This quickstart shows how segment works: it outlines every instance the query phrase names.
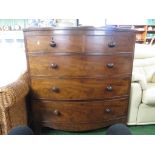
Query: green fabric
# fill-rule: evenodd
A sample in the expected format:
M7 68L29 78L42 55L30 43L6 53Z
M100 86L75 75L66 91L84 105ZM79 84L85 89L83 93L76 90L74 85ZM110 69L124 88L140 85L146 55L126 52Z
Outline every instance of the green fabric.
M54 130L49 128L43 128L42 133L44 135L104 135L106 131L107 128L100 129L87 132L67 132L58 130ZM144 126L140 125L142 126L128 126L130 130L133 135L155 135L155 125L142 125Z

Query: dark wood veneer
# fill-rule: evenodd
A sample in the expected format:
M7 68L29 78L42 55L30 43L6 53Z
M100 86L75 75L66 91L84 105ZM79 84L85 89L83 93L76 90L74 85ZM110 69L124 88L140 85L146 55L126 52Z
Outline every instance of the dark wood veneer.
M88 78L82 79L83 78L73 79L68 79L70 78L64 79L47 79L45 78L41 79L36 78L31 80L32 94L33 98L37 99L38 98L51 99L56 100L77 100L96 99L100 99L109 98L109 99L113 97L128 95L129 86L130 84L129 77L125 78L123 78L115 79L117 78L99 79L100 78L92 79ZM58 90L59 91L54 91L53 88L57 88ZM112 89L107 89L110 88Z
M119 99L112 101L114 102L109 101L81 102L72 102L50 101L44 101L40 100L40 101L35 100L32 102L34 119L38 121L43 123L45 122L52 125L53 124L61 123L65 124L71 124L69 123L77 124L81 125L81 129L82 128L82 124L87 124L94 123L92 124L98 123L102 123L105 121L109 121L124 117L126 116L128 102L128 98L123 98L125 99Z
M32 119L34 126L40 127L44 126L62 130L73 131L83 131L101 128L116 123L126 123L127 115L127 111L129 100L130 86L134 51L135 39L135 32L127 29L109 28L79 27L72 28L34 28L24 29L25 46L29 71L31 92Z
M42 50L46 52L60 52L58 51L64 52L68 51L69 52L78 52L82 51L82 36L77 35L75 36L68 36L70 35L61 36L57 35L59 36L38 36L28 37L28 45L27 47L29 52L33 52L42 51ZM56 45L52 47L51 44L52 39L53 40L55 44Z
M79 54L61 55L54 55L50 53L47 53L43 55L42 54L34 55L29 55L30 69L31 76L48 76L55 77L72 76L74 77L79 76L83 76L87 77L92 76L107 76L112 75L110 76L115 76L115 74L131 74L132 66L132 56L131 54L127 54L107 55L83 55ZM130 65L125 65L128 64Z

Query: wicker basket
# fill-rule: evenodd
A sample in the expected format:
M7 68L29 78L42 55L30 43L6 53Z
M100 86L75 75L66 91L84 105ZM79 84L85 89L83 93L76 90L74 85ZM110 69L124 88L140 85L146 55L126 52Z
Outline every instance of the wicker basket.
M25 74L21 76L18 80L4 87L0 88L0 134L7 134L10 130L12 128L19 125L27 125L27 118L26 103L25 98L27 94L29 89L28 82L28 75L26 72Z

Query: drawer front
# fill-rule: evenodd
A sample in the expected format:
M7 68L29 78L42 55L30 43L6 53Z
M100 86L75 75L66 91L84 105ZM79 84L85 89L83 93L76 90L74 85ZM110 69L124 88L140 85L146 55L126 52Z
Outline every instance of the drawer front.
M103 53L112 52L133 52L134 50L135 41L134 43L135 37L134 35L124 35L118 34L120 35L105 36L107 35L103 36L86 36L85 41L85 51L88 52L105 52Z
M52 55L48 53L43 55L38 55L32 56L34 55L29 55L30 70L31 76L50 76L54 77L73 76L99 76L103 76L125 74L131 74L132 66L132 55L128 54L116 55L104 55L106 56L100 55Z
M61 123L65 123L63 122L70 123L88 123L103 122L104 120L109 121L107 120L117 119L120 117L126 116L127 112L128 103L128 99L124 99L120 100L116 100L104 101L96 102L98 101L92 102L57 102L33 101L32 105L32 109L34 117L35 120L44 122Z
M38 99L38 98L56 100L76 100L95 99L102 99L115 97L119 96L128 95L129 88L130 84L130 82L129 78L122 78L116 79L112 78L106 79L93 79L89 78L77 79L71 78L73 79L42 79L37 78L31 80L31 84L32 94L33 98Z
M82 50L82 37L79 35L64 35L60 36L59 35L55 36L27 36L27 48L28 52L81 52Z

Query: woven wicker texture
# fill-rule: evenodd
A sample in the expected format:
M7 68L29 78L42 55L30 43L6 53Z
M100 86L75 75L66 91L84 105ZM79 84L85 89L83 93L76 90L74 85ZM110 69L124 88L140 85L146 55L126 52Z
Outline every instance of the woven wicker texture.
M28 75L26 72L25 74L21 76L18 80L4 87L0 88L0 134L7 134L10 129L18 125L27 125L27 115L25 98L27 94L29 89L28 82Z

